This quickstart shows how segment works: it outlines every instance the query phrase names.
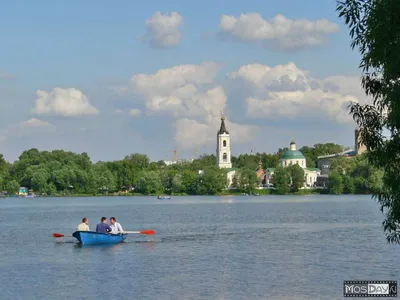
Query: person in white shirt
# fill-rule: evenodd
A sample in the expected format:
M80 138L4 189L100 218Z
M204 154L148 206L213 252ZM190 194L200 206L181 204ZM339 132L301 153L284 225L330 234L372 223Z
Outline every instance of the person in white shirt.
M88 224L88 217L87 219L86 217L82 219L82 223L78 225L77 230L78 231L90 231Z
M121 227L120 223L116 222L116 218L115 217L111 217L110 220L110 226L112 229L111 233L114 234L118 234L123 232L122 225Z

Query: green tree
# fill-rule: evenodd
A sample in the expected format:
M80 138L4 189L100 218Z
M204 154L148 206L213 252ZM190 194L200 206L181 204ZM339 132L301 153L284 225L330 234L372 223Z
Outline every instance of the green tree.
M8 194L16 194L18 192L20 185L16 180L10 180L12 181L8 181L5 185L5 190L6 190Z
M182 173L182 192L192 195L196 194L196 185L198 176L197 172L190 171L188 170L184 170Z
M332 159L331 168L330 166L331 172L336 171L341 174L352 174L356 166L357 160L356 160L353 158L341 157L337 157L339 158L334 158Z
M318 156L328 155L333 154L339 153L343 151L343 147L337 144L331 143L319 143L312 146L314 147L304 146L298 150L303 153L306 158L306 162L308 167L316 167L317 165L317 160Z
M234 175L233 181L235 181L236 181L235 184L239 190L248 193L254 192L255 188L259 186L260 182L254 170L253 170L249 168L245 168L237 172L238 173Z
M400 32L399 28L400 20L400 0L372 0L368 1L356 0L337 1L337 9L340 17L344 19L350 30L350 35L352 39L351 48L358 48L361 55L360 66L363 70L362 85L365 91L373 100L371 104L352 103L350 111L360 129L360 136L368 151L368 161L377 168L383 168L384 172L383 181L383 188L374 192L374 196L380 204L381 210L385 213L384 228L388 241L400 243L400 164L399 160L400 150L400 107L399 103L400 87L400 61L398 57L400 46ZM385 128L389 134L384 134Z
M175 174L172 180L171 188L172 192L177 193L178 193L182 192L183 182L183 178L182 174Z
M210 166L203 169L204 173L198 176L196 182L196 194L204 195L202 194L210 195L214 195L220 192L227 187L227 178L226 171L215 166Z
M343 192L350 194L354 194L356 191L356 187L354 178L348 175L342 175L343 183Z
M332 171L331 173L330 171L328 182L328 189L330 194L342 194L344 188L343 179L342 175L338 172L336 171Z
M154 194L162 191L162 183L159 175L158 172L154 171L144 171L142 175L138 180L137 187L135 190L146 195Z
M279 166L275 169L273 177L274 179L274 184L277 194L286 194L289 192L290 176L290 175L287 169L281 166Z
M291 179L292 187L292 189L294 192L298 192L304 185L305 181L304 172L303 168L298 165L299 164L295 164L288 167L287 166L287 170Z

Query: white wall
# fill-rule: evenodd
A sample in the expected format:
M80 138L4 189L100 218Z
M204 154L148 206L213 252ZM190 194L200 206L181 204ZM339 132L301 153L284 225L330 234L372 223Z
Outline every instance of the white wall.
M303 168L306 168L306 159L286 159L281 161L281 165L284 167L287 167L291 165L291 164L293 165L297 163Z
M217 139L217 154L216 152L217 159L217 165L221 168L232 168L231 157L230 137L229 134L218 134ZM227 157L226 161L223 160L223 154L226 153ZM223 145L225 140L226 144L225 148Z

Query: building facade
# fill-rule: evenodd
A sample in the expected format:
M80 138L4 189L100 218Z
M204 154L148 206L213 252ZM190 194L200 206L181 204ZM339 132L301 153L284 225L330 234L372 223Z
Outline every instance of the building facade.
M236 169L232 168L231 156L231 152L230 135L226 127L225 122L225 118L223 115L221 118L221 123L220 128L217 132L217 145L216 154L217 166L222 169L227 169L227 182L228 182L227 186L229 187L232 185L233 179L236 173Z
M226 169L232 168L231 157L230 135L226 128L225 122L225 118L223 115L221 118L221 123L220 128L217 133L217 147L216 151L217 165L221 168L228 168Z
M339 153L320 156L317 159L317 165L320 170L321 168L321 175L324 175L321 178L328 176L330 172L331 165L334 159L342 157L350 159L362 154L367 150L365 146L362 142L359 129L355 129L354 134L354 149L343 151Z
M280 160L280 164L284 167L288 167L295 164L299 165L304 170L305 182L305 186L311 187L315 185L317 178L321 173L321 170L318 168L307 168L305 156L301 152L296 149L296 144L293 139L289 146L289 150L283 152ZM269 168L266 170L265 183L268 185L273 184L273 179L275 168Z

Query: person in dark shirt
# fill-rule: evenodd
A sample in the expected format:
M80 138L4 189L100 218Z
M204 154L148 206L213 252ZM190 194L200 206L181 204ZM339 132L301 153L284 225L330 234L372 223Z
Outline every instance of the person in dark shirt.
M107 219L106 217L102 217L101 219L101 223L97 224L96 228L96 232L98 233L102 233L104 234L108 233L112 231L111 227L107 224Z

